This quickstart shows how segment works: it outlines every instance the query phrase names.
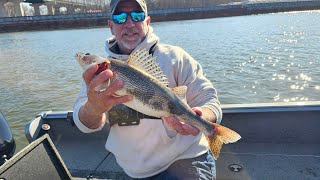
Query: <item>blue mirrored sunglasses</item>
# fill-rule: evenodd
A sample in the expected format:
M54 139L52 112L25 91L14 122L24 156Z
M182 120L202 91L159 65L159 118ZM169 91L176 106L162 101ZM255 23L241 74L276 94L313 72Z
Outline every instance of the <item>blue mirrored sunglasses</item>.
M132 20L132 21L136 22L140 22L145 20L145 13L143 12L119 12L121 13L116 13L113 15L112 16L113 22L117 24L122 24L126 22L128 17L129 14L130 16Z

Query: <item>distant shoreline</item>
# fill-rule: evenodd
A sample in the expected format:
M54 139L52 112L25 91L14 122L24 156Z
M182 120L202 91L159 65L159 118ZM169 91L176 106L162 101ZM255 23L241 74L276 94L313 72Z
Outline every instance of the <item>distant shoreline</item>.
M221 5L204 8L195 8L175 9L159 10L149 11L149 15L151 16L152 22L174 21L183 20L202 19L209 18L224 17L271 13L294 11L316 10L320 9L320 1L301 1L297 2L287 2L265 3L239 4L235 5ZM91 14L73 14L65 15L43 16L22 17L6 18L0 18L0 33L16 32L23 31L49 30L83 28L105 27L110 15L109 13L93 13Z

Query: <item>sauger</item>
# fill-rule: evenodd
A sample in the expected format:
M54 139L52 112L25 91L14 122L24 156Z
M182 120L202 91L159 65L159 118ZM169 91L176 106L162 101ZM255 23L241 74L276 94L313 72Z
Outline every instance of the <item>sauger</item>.
M197 128L207 136L208 144L216 160L218 158L222 144L233 143L239 140L242 137L234 131L218 124L207 121L193 111L188 105L185 100L185 96L187 91L187 86L179 86L172 89L168 88L168 82L166 77L160 68L159 64L156 63L155 58L151 56L147 50L143 49L138 49L130 55L127 62L125 62L115 59L103 57L86 53L77 53L76 58L78 62L84 70L97 63L99 67L97 74L108 68L115 74L111 79L95 89L98 91L103 91L116 79L120 79L124 82L124 86L113 95L117 96L130 95L134 98L132 101L125 103L125 105L137 111L150 116L159 117L166 117L170 115L174 115L180 119L181 121L189 124Z

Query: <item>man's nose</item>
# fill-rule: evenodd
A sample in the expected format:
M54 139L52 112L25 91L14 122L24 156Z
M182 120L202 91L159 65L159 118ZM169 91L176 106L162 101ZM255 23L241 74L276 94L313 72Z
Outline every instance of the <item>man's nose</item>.
M125 21L125 26L131 28L129 27L134 27L135 26L135 22L133 20L132 22L131 16L128 16L127 19L126 23Z

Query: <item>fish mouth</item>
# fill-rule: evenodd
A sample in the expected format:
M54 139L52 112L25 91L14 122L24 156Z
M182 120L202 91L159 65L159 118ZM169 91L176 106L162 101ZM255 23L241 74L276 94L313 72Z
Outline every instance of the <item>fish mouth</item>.
M78 60L82 59L80 58L84 56L84 53L80 52L78 52L75 54L75 58Z
M95 75L97 75L101 73L103 71L104 71L109 68L108 65L108 63L107 62L103 62L99 64L98 65L98 69L95 73Z

